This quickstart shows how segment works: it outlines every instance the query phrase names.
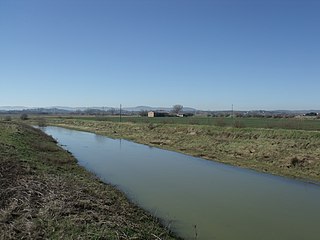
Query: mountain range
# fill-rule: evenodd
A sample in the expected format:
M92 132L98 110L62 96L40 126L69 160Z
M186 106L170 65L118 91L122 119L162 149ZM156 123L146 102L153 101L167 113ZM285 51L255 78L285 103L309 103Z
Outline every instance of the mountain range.
M104 111L108 111L112 110L119 111L119 107L116 108L112 107L77 107L59 106L45 107L41 108L37 107L13 106L0 106L0 112L10 112L23 111L42 112L40 113L46 112L50 113L55 112L66 113L70 112L85 111L91 110ZM234 112L243 113L257 113L262 115L270 113L275 114L287 114L291 115L304 114L312 112L320 113L320 110L267 110L269 111L263 110L239 111L235 110ZM122 111L132 112L151 111L164 111L168 112L172 110L172 107L163 107L141 106L137 106L135 107L122 107ZM202 113L208 112L212 113L231 112L231 110L205 111L189 107L183 107L183 112L189 112L193 113L198 112L204 112Z
M51 112L53 110L60 110L72 112L79 111L85 111L90 109L103 111L107 111L113 109L118 109L119 111L119 107L115 108L111 107L94 107L96 106L90 107L78 107L58 106L46 107L42 108L36 107L13 106L12 106L0 106L0 111L12 111L33 110L42 110L42 111L46 110ZM160 107L142 106L138 106L136 107L123 107L122 110L125 111L133 112L150 111L170 111L173 109L170 107ZM183 111L188 112L194 112L198 110L193 108L187 107L183 107Z

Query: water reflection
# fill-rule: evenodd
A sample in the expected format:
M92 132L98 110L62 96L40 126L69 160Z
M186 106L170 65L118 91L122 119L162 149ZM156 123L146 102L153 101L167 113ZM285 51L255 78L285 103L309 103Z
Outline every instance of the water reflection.
M94 135L95 140L99 143L101 144L102 142L102 145L105 141L105 137L100 135Z

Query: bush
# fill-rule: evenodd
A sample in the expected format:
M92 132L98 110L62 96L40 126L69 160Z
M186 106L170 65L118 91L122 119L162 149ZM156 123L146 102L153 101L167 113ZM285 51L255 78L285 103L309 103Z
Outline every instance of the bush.
M139 114L140 116L144 117L148 116L148 111L140 111Z
M232 125L236 128L244 128L245 127L244 123L239 120L235 120L234 124Z
M21 120L27 120L28 119L28 115L24 113L24 115L23 113L20 117Z
M216 126L223 127L227 125L224 118L222 117L220 117L216 119L215 124Z
M153 123L149 123L148 126L147 126L149 130L152 130L157 127L157 125Z

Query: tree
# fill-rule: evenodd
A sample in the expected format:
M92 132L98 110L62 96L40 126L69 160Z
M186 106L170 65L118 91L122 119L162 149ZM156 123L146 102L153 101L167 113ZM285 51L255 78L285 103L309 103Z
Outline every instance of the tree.
M144 111L140 111L139 114L141 117L144 117L148 116L148 111L142 110Z
M173 113L178 114L182 111L183 107L182 105L176 104L178 105L174 105L172 111Z
M114 115L116 111L116 109L115 108L111 108L107 111L109 115Z

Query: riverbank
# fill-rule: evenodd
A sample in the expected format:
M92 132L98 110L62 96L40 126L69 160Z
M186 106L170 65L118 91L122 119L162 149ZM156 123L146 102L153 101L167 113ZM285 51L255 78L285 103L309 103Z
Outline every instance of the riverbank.
M105 184L81 167L77 165L76 161L72 156L57 145L54 139L46 135L39 130L26 125L12 122L0 122L0 235L0 239L109 239L175 239L166 228L162 226L158 220L133 204L119 191L112 186Z
M122 138L148 145L176 151L211 160L268 173L311 181L320 182L320 132L313 131L275 129L239 128L196 125L129 123L118 123L112 122L88 120L55 118L57 119L47 119L47 124L91 132L115 138Z

